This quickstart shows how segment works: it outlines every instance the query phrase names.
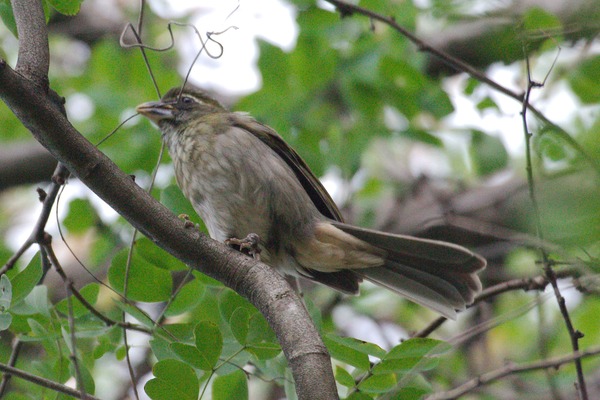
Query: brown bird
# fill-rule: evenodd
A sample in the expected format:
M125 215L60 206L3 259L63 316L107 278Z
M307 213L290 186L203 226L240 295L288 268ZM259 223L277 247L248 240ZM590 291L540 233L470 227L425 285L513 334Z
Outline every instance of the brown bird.
M456 310L464 310L482 288L477 273L487 265L484 259L461 246L445 242L380 232L345 224L337 207L322 185L299 155L271 128L257 121L246 113L231 112L201 90L186 86L183 90L175 87L165 94L161 101L143 103L136 110L157 124L174 163L177 182L205 224L211 237L217 240L238 243L240 238L255 238L262 261L284 274L299 276L322 283L347 294L356 294L363 279L387 288L417 303L430 308L449 318L456 319Z

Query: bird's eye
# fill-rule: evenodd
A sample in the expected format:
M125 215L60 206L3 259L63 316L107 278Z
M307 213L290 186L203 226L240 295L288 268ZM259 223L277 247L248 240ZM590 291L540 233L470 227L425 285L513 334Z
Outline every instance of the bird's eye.
M185 104L192 104L194 101L194 99L190 97L186 96L182 96L181 98L181 102Z

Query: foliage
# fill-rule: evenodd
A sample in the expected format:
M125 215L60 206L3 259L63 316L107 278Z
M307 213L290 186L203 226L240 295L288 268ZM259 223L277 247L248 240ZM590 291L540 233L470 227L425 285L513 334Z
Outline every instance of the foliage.
M242 399L253 397L247 381L261 382L263 387L283 386L291 398L294 389L281 349L266 320L250 303L219 283L188 268L144 238L137 238L130 249L132 229L85 192L73 181L67 185L57 221L68 244L94 279L78 273L83 268L62 253L59 260L80 285L78 299L67 285L38 284L47 274L40 253L24 257L0 279L0 329L7 332L0 344L0 362L6 365L15 347L9 339L19 340L28 356L17 357L16 368L61 384L77 374L89 392L108 399L121 397L131 384L114 370L126 365L126 354L139 346L124 343L123 315L137 329L127 329L128 338L143 335L140 367L151 364L152 375L142 388L151 399L187 398ZM526 170L522 147L504 146L524 132L501 135L497 126L467 126L451 123L458 107L448 93L447 80L422 73L427 58L397 32L358 16L341 18L338 13L319 8L310 1L297 1L299 35L294 50L288 53L266 41L260 41L258 63L263 79L262 89L237 101L234 109L247 110L276 129L300 153L318 176L341 170L340 187L358 181L347 207L362 224L379 220L383 200L408 194L414 186L408 163L388 156L399 152L415 161L414 151L433 152L427 163L448 165L437 177L456 190L507 170L522 178ZM479 372L500 368L507 358L521 363L571 353L570 340L552 294L515 292L497 297L432 335L445 340L408 337L425 326L436 316L366 285L360 298L338 298L325 288L308 288L305 298L335 363L335 377L342 395L349 399L399 398L414 399L458 385ZM533 158L545 239L553 243L551 259L573 268L584 293L575 291L571 280L565 280L567 301L575 327L583 332L582 348L596 348L600 343L596 320L600 306L597 281L600 231L598 168L600 160L598 99L600 58L595 55L562 63L560 57L543 89L551 97L566 89L582 109L560 122L568 134L542 123L533 124ZM115 36L92 43L81 70L51 69L51 87L69 100L83 95L94 111L86 118L70 115L75 125L94 144L105 138L139 103L157 97L139 51L121 48ZM161 139L148 122L137 119L123 126L99 148L145 186L156 164ZM485 276L487 286L518 278L532 278L542 274L533 242L518 237L507 252L496 240L484 243L504 252ZM548 385L569 394L576 376L571 364L557 372L532 373L525 382L502 381L480 397L493 396L494 390L508 390L517 397L538 393L546 399ZM431 9L419 9L410 1L361 1L361 5L384 15L394 15L400 24L413 31L421 18L453 11L452 2L434 1ZM502 101L477 80L464 78L454 85L471 104L476 117L508 114ZM162 162L159 181L152 193L176 214L188 214L194 223L201 223L174 184L167 155ZM508 230L533 238L536 228L526 192L506 206L511 212L497 234ZM175 52L146 52L161 91L181 83ZM16 230L29 231L34 223L19 227L19 220L0 209L0 259L4 264L14 253ZM524 15L518 26L530 32L561 27L557 16L536 8ZM3 192L0 201L35 220L31 199L37 198L33 188ZM56 398L55 392L13 376L7 398ZM4 106L0 110L0 142L7 144L30 136ZM335 317L350 305L355 326L361 323L358 314L367 315L373 327L366 341ZM44 0L49 17L56 13L77 14L81 1ZM16 34L8 0L0 0L0 14L6 27ZM152 16L148 42L160 39L164 26ZM56 34L50 44L75 49L82 44ZM531 58L543 66L555 47L549 44ZM591 381L599 369L597 357L584 366ZM380 340L387 323L403 334ZM517 101L511 115L520 127ZM113 388L99 385L109 379L119 383ZM55 245L60 246L58 231L52 226ZM559 34L552 40L567 46ZM109 320L100 320L92 308Z

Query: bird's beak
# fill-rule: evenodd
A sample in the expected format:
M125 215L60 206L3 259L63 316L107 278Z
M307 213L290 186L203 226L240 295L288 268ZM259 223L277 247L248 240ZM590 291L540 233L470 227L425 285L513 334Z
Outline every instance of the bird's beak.
M136 107L136 111L149 119L154 122L158 124L162 120L175 118L174 112L174 108L172 104L167 103L160 101L155 102L148 102L141 104Z

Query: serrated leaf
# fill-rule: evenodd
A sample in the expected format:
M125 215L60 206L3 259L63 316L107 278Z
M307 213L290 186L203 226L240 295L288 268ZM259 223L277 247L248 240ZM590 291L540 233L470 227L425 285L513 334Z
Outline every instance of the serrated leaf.
M223 339L220 331L217 325L208 321L202 321L196 325L194 330L195 342L197 348L206 362L203 363L202 368L203 370L210 371L216 366L222 351L223 343Z
M174 399L189 400L197 400L199 393L199 382L195 372L190 366L178 360L172 359L168 359L157 362L154 366L153 369L154 378L148 381L144 387L146 393L152 400L170 400Z
M219 376L213 381L212 392L212 400L228 400L232 399L239 400L248 400L248 384L246 375L242 370L237 370L234 372L223 376Z

